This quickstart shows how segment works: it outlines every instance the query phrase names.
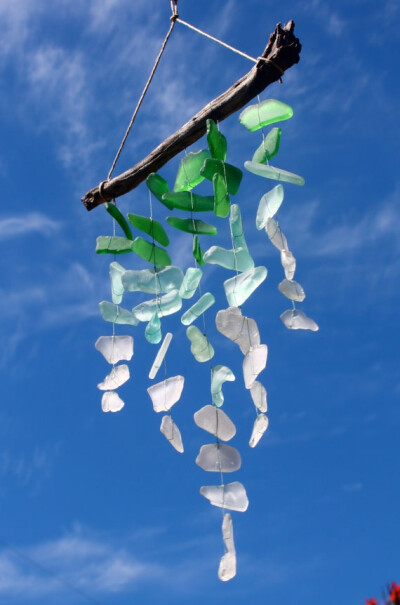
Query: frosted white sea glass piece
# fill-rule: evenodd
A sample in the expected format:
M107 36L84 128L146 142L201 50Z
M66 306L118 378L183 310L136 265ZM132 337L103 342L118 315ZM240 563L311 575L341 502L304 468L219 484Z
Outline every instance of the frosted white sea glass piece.
M105 378L102 382L97 385L97 388L104 391L109 390L113 390L118 388L128 381L130 376L129 368L126 364L122 364L112 368L111 372Z
M246 389L250 389L257 377L266 366L268 351L267 345L263 344L250 348L243 361L243 374Z
M137 326L139 322L131 312L113 303L107 301L103 301L99 303L100 310L103 320L111 322L117 324L121 324L128 325Z
M228 581L236 575L236 555L234 541L233 528L232 519L230 513L225 513L224 516L222 526L222 534L226 552L221 559L219 565L218 576L221 581Z
M245 161L244 166L248 171L259 176L266 178L290 183L301 186L305 184L304 178L298 175L279 168L274 167L270 165L266 165L255 162L249 161Z
M298 302L302 302L306 296L304 290L301 285L297 281L285 279L279 284L278 288L281 293L291 300Z
M206 471L211 472L233 472L237 470L241 467L241 459L239 451L237 449L225 444L215 443L201 446L200 451L196 459L196 464Z
M190 325L192 323L209 308L215 303L215 297L209 292L207 292L182 315L181 320L182 324L186 325Z
M152 366L149 373L149 378L154 379L164 359L169 346L172 339L172 334L170 332L166 334L164 339L159 349L155 358Z
M139 270L126 270L121 279L124 289L131 292L137 291L154 294L166 293L172 290L180 288L183 278L183 272L179 267L168 265L170 266Z
M235 376L228 366L218 365L213 367L211 371L211 389L212 399L215 405L219 407L224 403L224 397L222 391L222 386L224 382L229 381L235 381Z
M148 388L147 391L152 401L153 407L155 412L166 412L180 399L184 384L184 376L178 375L169 378Z
M269 422L267 417L263 414L259 414L256 419L254 423L252 433L249 442L249 446L253 448L256 446L264 434L268 427Z
M259 231L266 225L268 218L273 218L276 213L280 207L283 201L284 197L284 191L283 186L279 184L263 196L260 201L259 204L256 217L256 226Z
M258 328L254 319L243 316L240 309L236 307L228 307L230 308L218 311L216 318L216 326L219 332L240 346L241 351L244 355L248 352L251 346L255 346L260 344L260 337Z
M265 279L267 275L267 269L263 266L259 266L231 278L224 282L224 287L227 300L230 306L241 306L251 295L255 290Z
M120 304L122 300L124 289L122 282L122 276L126 270L120 264L116 262L110 263L109 271L111 284L111 288L112 300L114 304Z
M183 453L184 449L182 441L181 434L179 429L175 423L169 415L165 415L162 419L160 430L161 432L171 444L179 453Z
M318 331L319 327L317 323L306 315L305 313L297 309L290 310L290 309L282 313L280 317L285 326L289 329L301 329L305 330Z
M228 441L233 438L236 433L236 428L234 424L227 415L226 413L212 405L206 405L194 414L194 421L198 427L214 435L219 439L224 441Z
M282 248L281 253L281 263L284 270L286 279L292 280L294 276L296 268L296 260L291 251Z
M121 335L117 336L103 336L99 337L95 344L95 348L102 354L108 363L115 364L123 360L129 361L133 355L133 340L132 336L126 335Z
M279 250L288 249L288 244L286 238L283 233L277 222L273 218L267 220L265 230L272 244Z
M187 336L191 342L191 352L195 358L199 362L205 362L210 360L214 355L214 349L211 344L206 337L196 326L192 325L187 328L186 332Z
M121 410L125 405L123 401L116 392L112 391L107 391L103 393L101 402L102 412L117 412Z
M181 298L186 299L192 298L199 284L203 274L202 270L199 268L189 267L186 272L179 290L179 294Z
M170 315L180 310L182 306L182 300L179 295L179 291L175 289L162 296L142 303L133 308L132 311L133 315L140 321L150 321L154 314L156 312L159 317Z
M261 412L267 412L267 392L264 386L258 381L254 381L250 388L250 393L254 404L257 409Z
M230 510L242 512L246 511L249 503L244 486L239 482L233 482L225 485L215 486L202 486L199 493L209 500L212 505Z

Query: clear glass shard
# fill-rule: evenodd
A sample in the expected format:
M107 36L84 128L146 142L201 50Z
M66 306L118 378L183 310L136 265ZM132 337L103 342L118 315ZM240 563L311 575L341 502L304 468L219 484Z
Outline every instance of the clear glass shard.
M261 344L250 349L244 358L243 363L243 374L246 389L250 389L257 377L263 370L266 366L268 351L267 345Z
M204 254L203 258L206 263L212 264L216 264L225 268L241 272L246 271L254 267L254 262L247 249L230 250L217 246L211 246Z
M188 338L191 342L191 352L195 358L199 362L205 362L210 360L214 355L214 350L211 344L206 337L196 326L192 325L187 328L186 333Z
M211 156L208 150L201 150L197 152L189 152L181 161L179 166L174 188L174 192L189 191L203 180L205 178L199 173L205 160Z
M130 213L128 213L128 219L131 224L137 229L147 234L163 246L169 246L169 239L162 225L157 221L152 218Z
M218 365L213 367L211 371L211 389L212 399L215 405L219 407L223 405L224 397L222 391L222 386L224 382L229 381L235 381L235 376L228 366Z
M279 184L271 190L261 197L259 204L256 217L256 226L259 231L266 225L268 219L273 217L276 213L280 207L283 201L284 197L284 191L283 186Z
M178 375L169 378L148 388L147 391L152 401L153 407L155 412L166 412L180 399L184 384L184 376Z
M225 485L215 486L202 486L199 493L209 500L212 505L230 510L242 512L246 511L249 503L244 486L239 482L233 482Z
M160 342L162 338L161 322L157 314L155 312L147 325L145 329L145 337L148 342L152 344L156 344Z
M112 391L107 391L103 393L101 402L102 412L117 412L121 410L125 405L123 401L116 392Z
M173 290L179 289L183 280L183 272L179 267L170 265L165 267L139 270L128 270L124 272L121 278L122 284L125 290L131 292L137 291L154 294L167 293Z
M244 109L239 116L239 122L247 128L251 132L255 131L270 124L289 119L293 116L293 109L288 105L276 99L267 99L259 103L251 105Z
M253 162L264 163L269 160L277 154L279 150L281 135L281 129L276 127L271 129L271 130L263 140L261 144L255 152L252 159Z
M279 284L278 288L281 293L292 301L301 302L305 299L306 295L302 287L297 281L285 279Z
M241 459L239 451L237 449L225 444L215 443L201 446L200 451L196 459L196 464L206 471L211 472L233 472L237 470L241 467Z
M150 321L154 314L156 312L160 318L174 313L180 310L182 306L182 299L180 298L178 290L172 290L164 295L155 299L141 303L132 309L133 315L140 321Z
M122 364L112 368L111 372L105 378L102 382L97 385L97 388L104 391L109 391L117 389L129 380L130 374L128 365Z
M253 402L255 406L259 411L263 413L267 411L267 392L264 386L258 381L254 381L250 388L250 392Z
M191 324L209 308L215 303L215 297L209 292L207 292L193 305L182 315L181 320L182 324L187 325Z
M149 373L149 378L154 379L158 371L162 364L172 339L172 333L168 332L165 337L158 351L152 366Z
M179 429L175 423L169 415L165 415L162 419L160 430L161 432L171 444L179 453L183 453L184 451L181 434Z
M179 290L179 294L182 299L188 299L192 298L199 284L203 274L202 270L199 268L189 267L186 272Z
M284 270L286 279L291 280L294 276L296 268L296 260L291 251L282 248L281 253L281 263Z
M129 361L133 355L133 346L134 342L132 336L128 335L121 335L119 336L103 336L99 337L95 344L95 348L102 354L108 363L115 364L123 360Z
M285 326L289 329L301 329L305 330L318 331L319 327L317 323L306 315L305 313L297 309L289 309L284 312L279 316Z
M216 124L211 118L206 121L207 131L207 141L208 145L212 158L220 160L225 161L227 152L227 142L225 136L220 133Z
M125 269L120 264L116 262L112 262L110 265L109 270L111 285L112 302L115 304L120 304L122 300L124 291L124 287L122 283L122 276L125 272Z
M248 352L250 348L260 344L260 334L255 320L247 317L243 316L240 309L236 307L228 307L230 308L218 311L216 318L216 326L219 332L237 344L244 355Z
M229 279L224 282L224 287L227 300L230 306L241 306L251 295L254 291L265 279L267 275L267 270L264 266L259 266L242 273Z
M234 195L238 192L243 174L240 169L230 164L214 159L206 159L201 170L201 175L211 181L213 181L214 174L220 174L226 182L228 193Z
M107 301L103 301L99 303L99 306L102 317L105 321L111 322L117 324L125 324L135 326L137 326L139 322L138 321L131 312L119 306L114 304Z
M263 414L259 414L256 419L254 423L252 433L249 442L249 446L253 448L257 445L264 434L268 427L269 422L267 417Z
M103 254L107 253L114 254L119 254L128 253L133 251L133 242L125 237L113 236L99 236L96 240L96 250L95 250L97 254Z
M265 230L271 242L278 250L282 251L283 249L288 250L288 244L285 236L280 228L279 224L273 218L269 218L266 223Z
M236 575L236 554L234 542L233 527L232 519L230 513L225 513L224 516L222 526L222 535L225 548L225 553L221 559L218 572L218 576L221 581L228 581Z
M214 214L222 218L226 218L229 214L230 208L230 199L228 194L227 185L224 176L218 173L215 173L212 179L214 195Z
M305 184L304 178L298 175L279 168L250 161L246 161L243 166L250 172L258 176L274 180L282 181L301 186Z
M206 405L194 414L194 421L198 427L214 435L219 439L224 441L228 441L232 439L236 433L236 428L234 424L223 410L219 409L212 405Z

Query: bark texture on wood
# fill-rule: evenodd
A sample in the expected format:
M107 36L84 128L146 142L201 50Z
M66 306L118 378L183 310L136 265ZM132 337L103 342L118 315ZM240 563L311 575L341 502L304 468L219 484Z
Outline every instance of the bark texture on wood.
M299 40L294 36L294 22L290 21L284 26L278 23L261 57L272 62L260 59L250 71L226 91L209 103L177 131L164 141L145 158L123 173L103 183L101 189L97 186L86 193L82 200L87 210L91 210L105 202L125 194L132 190L145 180L149 174L157 171L172 158L204 135L206 131L206 119L212 119L218 123L242 108L259 94L269 85L279 79L284 71L299 62L301 47Z

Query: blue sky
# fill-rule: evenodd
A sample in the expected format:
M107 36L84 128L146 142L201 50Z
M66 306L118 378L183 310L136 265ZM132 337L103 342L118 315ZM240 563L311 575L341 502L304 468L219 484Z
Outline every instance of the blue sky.
M239 428L233 444L242 453L243 467L231 477L244 483L251 503L246 513L233 513L238 563L238 577L224 585L217 578L218 561L223 552L220 512L199 495L199 486L214 483L193 461L206 438L193 422L193 412L210 402L208 368L194 362L178 315L166 319L162 327L175 333L167 359L169 375L185 374L185 389L173 415L183 434L185 455L176 454L159 432L160 419L153 411L146 389L151 383L146 377L157 349L144 340L143 326L131 330L136 342L130 380L120 391L126 405L119 414L102 414L97 383L104 379L108 366L93 347L97 337L112 333L98 313L98 301L109 299L108 258L94 254L96 236L111 234L112 220L102 207L87 214L79 198L105 178L170 21L169 1L88 0L84 3L37 0L0 1L1 36L0 43L1 204L0 224L2 316L0 436L0 603L16 605L78 604L94 600L102 604L163 603L297 603L353 605L379 593L383 584L400 576L398 505L399 363L398 342L400 183L398 172L399 121L397 115L399 44L397 2L306 0L302 2L179 1L181 17L257 57L277 23L293 19L303 47L300 62L261 96L280 99L294 107L294 118L282 124L282 146L273 164L306 177L305 187L285 186L285 200L277 216L298 264L296 276L308 295L301 308L320 324L317 334L285 330L278 316L291 305L276 289L283 276L278 253L254 224L258 201L271 185L246 172L236 202L240 204L249 248L257 264L268 267L268 277L242 310L256 319L269 352L268 366L260 378L268 390L270 428L256 449L247 446L255 413L242 382L240 351L214 329L216 308L225 308L222 283L230 274L221 268L207 266L203 286L214 293L218 303L206 313L207 331L216 351L215 362L230 366L238 379L225 385L225 409ZM209 101L249 70L252 64L178 24L117 167L117 173L133 165ZM220 125L228 140L228 161L240 167L260 143L260 135L245 132L234 115ZM119 201L121 211L148 214L148 191L142 186ZM190 238L182 233L171 245L172 260L190 266ZM180 159L176 158L160 173L172 182ZM132 257L120 261L129 268L145 266ZM229 246L221 219L218 243ZM155 218L164 221L164 208L154 205ZM132 294L128 308L138 301Z

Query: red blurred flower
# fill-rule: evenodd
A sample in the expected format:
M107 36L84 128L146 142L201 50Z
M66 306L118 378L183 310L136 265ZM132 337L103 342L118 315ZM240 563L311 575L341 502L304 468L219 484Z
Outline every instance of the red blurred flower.
M390 591L389 595L390 601L388 602L395 603L399 603L400 605L400 584L395 585L397 584L393 581L390 587Z
M366 605L377 605L377 599L375 598L371 598L373 599L366 599L365 601Z

